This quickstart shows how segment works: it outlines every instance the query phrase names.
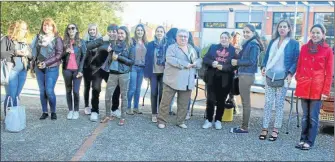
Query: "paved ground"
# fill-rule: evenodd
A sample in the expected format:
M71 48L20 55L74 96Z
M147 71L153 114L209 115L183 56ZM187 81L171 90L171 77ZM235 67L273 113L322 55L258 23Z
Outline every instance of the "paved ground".
M320 133L317 139L316 147L309 151L303 151L295 149L294 146L299 139L300 129L296 127L296 120L293 120L291 129L288 135L282 130L277 141L274 142L257 140L261 127L261 121L262 109L264 102L264 96L261 94L252 94L252 116L250 120L250 133L246 134L233 134L229 133L229 128L237 126L241 123L241 115L236 115L233 122L223 123L223 130L217 130L213 129L205 130L201 128L203 122L204 102L197 102L194 111L194 115L187 123L189 128L185 130L179 128L174 125L174 120L175 116L171 116L171 122L166 129L160 130L155 124L151 123L150 117L149 92L146 97L145 104L142 108L144 115L127 116L125 127L118 126L116 121L112 121L106 124L93 123L88 120L90 116L85 116L81 110L79 119L70 121L66 119L67 109L65 98L64 86L61 81L56 87L57 101L57 109L58 121L51 121L50 118L44 121L37 120L41 114L40 102L38 96L38 91L36 80L28 79L22 95L22 105L26 105L27 124L27 128L23 131L19 133L10 133L6 132L1 123L1 161L12 161L16 160L35 161L51 160L56 161L82 160L89 161L103 161L107 160L112 161L120 160L125 161L133 160L142 161L152 161L156 160L165 161L240 161L244 160L253 161L334 161L334 136L328 134ZM284 126L286 126L288 114L288 104L286 104L285 113ZM104 101L100 100L101 114L104 114ZM142 88L142 96L146 87L145 81ZM83 99L81 95L81 109L83 106ZM104 90L101 97L104 98ZM200 97L203 97L203 91ZM2 89L1 94L4 94Z

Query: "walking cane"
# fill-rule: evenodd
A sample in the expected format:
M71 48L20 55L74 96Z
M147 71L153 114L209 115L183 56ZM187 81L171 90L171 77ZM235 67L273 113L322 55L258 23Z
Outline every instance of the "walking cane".
M143 95L142 108L144 106L144 102L146 94L149 88L150 82L149 78L148 81L148 82L146 90L144 96Z

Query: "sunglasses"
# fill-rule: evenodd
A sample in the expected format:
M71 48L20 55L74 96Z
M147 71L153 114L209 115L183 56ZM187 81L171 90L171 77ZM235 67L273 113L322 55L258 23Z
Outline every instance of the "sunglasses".
M77 28L75 27L68 27L68 30L75 30Z

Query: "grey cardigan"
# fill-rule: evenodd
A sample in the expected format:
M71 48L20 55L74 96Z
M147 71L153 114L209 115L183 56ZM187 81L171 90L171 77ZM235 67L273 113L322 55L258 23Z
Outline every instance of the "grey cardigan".
M187 90L191 90L195 87L196 69L200 69L202 64L202 59L198 57L196 50L190 45L188 45L189 51L189 55L188 55L181 50L176 43L171 45L167 48L166 55L166 63L164 71L163 82L172 88L176 90L186 91ZM187 69L187 65L190 63L195 63L197 67L193 68Z

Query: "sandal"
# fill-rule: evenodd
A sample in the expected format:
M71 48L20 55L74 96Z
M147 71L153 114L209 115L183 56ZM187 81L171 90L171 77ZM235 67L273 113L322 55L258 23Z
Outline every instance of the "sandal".
M102 123L107 123L110 119L111 121L110 117L106 116L99 122Z
M278 137L279 132L277 131L272 131L278 135L276 136L271 135L269 138L269 141L276 141Z
M261 140L265 140L267 138L268 130L267 129L263 129L261 134L259 135L259 139ZM266 134L262 134L264 132L266 132Z
M125 119L120 119L118 124L119 126L123 126L125 123Z
M300 149L303 150L310 150L311 148L311 147L308 143L304 143L301 147Z
M304 144L304 142L299 142L299 143L295 145L295 148L301 149Z

